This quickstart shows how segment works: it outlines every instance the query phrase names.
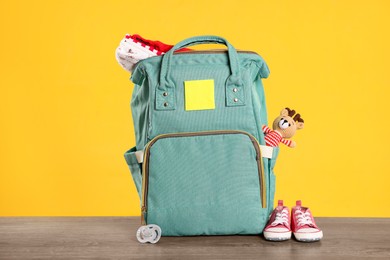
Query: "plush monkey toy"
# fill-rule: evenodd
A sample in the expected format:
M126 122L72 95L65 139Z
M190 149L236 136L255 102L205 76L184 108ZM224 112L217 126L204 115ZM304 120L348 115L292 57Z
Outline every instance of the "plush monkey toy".
M273 125L273 131L267 126L263 124L262 129L265 135L265 141L267 146L276 147L278 146L280 142L292 148L296 146L295 142L291 140L285 140L295 135L296 130L302 129L304 125L304 120L300 117L300 113L295 115L295 110L291 110L288 108L284 108L281 112L279 116L274 120Z

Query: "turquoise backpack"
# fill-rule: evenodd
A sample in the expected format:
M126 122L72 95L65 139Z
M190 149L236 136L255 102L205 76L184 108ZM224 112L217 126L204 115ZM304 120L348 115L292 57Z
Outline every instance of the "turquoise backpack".
M268 124L264 92L261 78L267 78L269 74L268 67L262 58L254 52L238 51L223 38L215 36L200 36L187 39L177 44L164 55L145 59L138 63L131 77L134 87L131 103L131 108L137 145L124 154L141 200L141 218L143 224L156 224L161 227L163 236L221 235L244 234L261 234L273 207L275 184L273 169L279 148L266 147L261 127ZM174 52L184 47L210 43L227 45L227 50L219 50Z

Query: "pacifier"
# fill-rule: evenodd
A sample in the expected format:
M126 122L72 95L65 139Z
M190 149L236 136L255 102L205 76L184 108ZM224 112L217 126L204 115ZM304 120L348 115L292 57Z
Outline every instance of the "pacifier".
M148 242L153 244L158 242L160 240L162 231L161 232L161 228L157 225L153 224L148 224L150 225L142 226L137 230L136 236L139 242L142 243L146 243Z

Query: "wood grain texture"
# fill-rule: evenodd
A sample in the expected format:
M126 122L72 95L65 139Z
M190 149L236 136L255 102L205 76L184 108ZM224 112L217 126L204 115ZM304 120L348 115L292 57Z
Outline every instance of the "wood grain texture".
M134 235L140 224L140 219L136 217L24 217L8 218L2 217L0 221L0 259L285 259L390 259L390 219L346 218L317 218L316 222L323 229L324 237L322 241L313 243L306 243L298 242L293 239L285 242L268 242L260 236L219 236L197 237L164 237L156 244L140 244Z

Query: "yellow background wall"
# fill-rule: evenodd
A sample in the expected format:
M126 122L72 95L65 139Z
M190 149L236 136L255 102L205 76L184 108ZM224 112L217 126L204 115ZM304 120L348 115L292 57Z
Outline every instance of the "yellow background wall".
M390 121L389 114L390 2L384 1L241 1L232 5L227 1L84 1L69 0L65 1L3 1L0 5L0 87L0 216L139 215L139 199L122 154L135 143L129 103L132 87L128 73L119 66L114 56L115 49L125 33L138 33L148 38L173 44L192 35L215 34L227 38L236 48L254 50L263 56L271 69L270 78L264 81L270 121L286 106L297 109L305 120L306 127L294 138L298 145L294 150L283 146L275 169L277 176L277 190L276 199L281 198L291 207L297 198L310 207L316 216L390 217L389 136Z

